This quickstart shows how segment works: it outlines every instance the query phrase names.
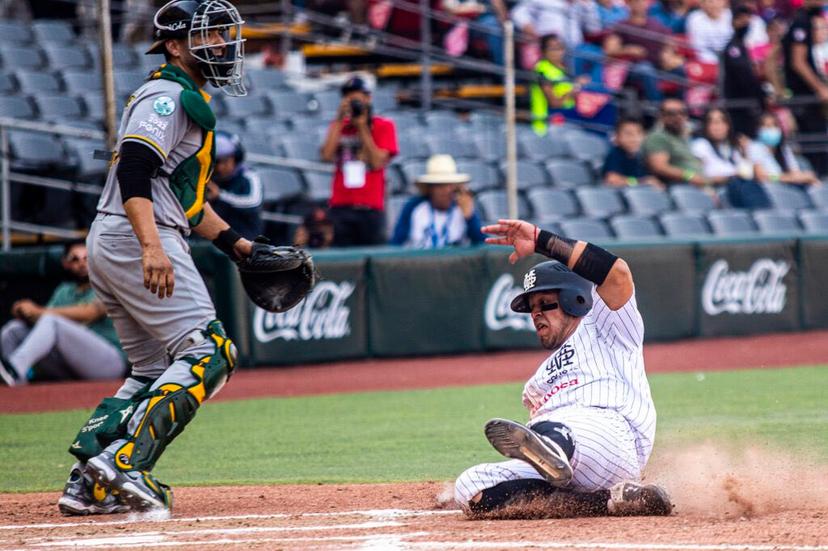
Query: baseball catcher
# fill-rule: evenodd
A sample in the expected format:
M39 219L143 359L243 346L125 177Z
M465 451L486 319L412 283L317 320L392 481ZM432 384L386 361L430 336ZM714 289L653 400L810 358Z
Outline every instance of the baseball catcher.
M497 513L509 505L512 513L528 503L565 502L588 514L634 515L670 515L673 506L665 490L656 485L640 483L641 475L652 450L656 424L656 414L644 368L643 353L643 322L637 307L632 275L625 261L590 243L566 239L521 220L504 220L483 228L488 243L513 246L510 262L537 252L552 259L536 265L523 276L523 291L511 301L511 310L530 315L541 345L551 352L524 387L522 400L530 415L527 425L504 419L492 419L485 425L485 435L493 447L510 460L498 463L475 465L461 474L455 484L455 499L469 516Z
M242 74L243 53L242 20L234 6L225 0L173 0L159 9L154 18L154 42L147 53L162 53L167 59L129 99L120 124L117 147L87 240L90 282L112 320L133 370L115 395L103 400L68 448L77 459L57 506L67 516L157 509L172 510L172 490L150 474L165 448L189 425L202 403L218 392L235 369L237 352L217 316L203 281L192 260L186 238L192 231L209 240L238 264L246 288L258 305L279 312L297 303L315 281L311 259L302 252L243 239L205 201L205 188L213 169L215 117L203 86L208 82L230 96L245 95Z

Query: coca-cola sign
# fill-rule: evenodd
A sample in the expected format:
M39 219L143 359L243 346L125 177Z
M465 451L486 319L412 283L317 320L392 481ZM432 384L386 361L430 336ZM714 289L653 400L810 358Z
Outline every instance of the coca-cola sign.
M271 313L256 307L253 321L255 338L261 343L266 343L277 339L307 341L344 338L350 334L350 309L346 304L347 299L351 296L356 288L355 284L349 281L324 281L317 284L307 297L294 308L284 313Z
M757 260L745 271L731 270L726 260L721 259L714 262L707 273L703 286L701 299L704 312L712 317L723 313L736 314L779 314L786 306L787 287L782 280L792 267L788 261L762 258Z
M489 292L485 303L484 316L486 327L493 332L505 329L535 331L530 316L512 311L510 305L513 298L523 292L522 288L515 285L514 277L510 274L502 274L495 282Z

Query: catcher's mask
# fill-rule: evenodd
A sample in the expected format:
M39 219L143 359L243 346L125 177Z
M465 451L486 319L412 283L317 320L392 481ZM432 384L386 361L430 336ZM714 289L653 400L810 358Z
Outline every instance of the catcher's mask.
M214 86L229 96L243 96L247 94L243 81L244 38L242 36L243 21L237 9L228 0L172 0L160 8L155 15L154 22L153 43L146 54L164 53L164 44L166 40L187 38L190 54L196 59L203 76ZM221 36L221 42L215 43L214 32ZM220 56L215 53L215 49L224 49Z
M565 313L577 317L583 317L589 312L593 305L592 292L592 283L571 271L568 267L557 261L545 261L533 267L525 274L523 282L524 292L515 297L511 303L511 309L516 312L523 313L530 313L529 296L533 293L558 290L560 306Z

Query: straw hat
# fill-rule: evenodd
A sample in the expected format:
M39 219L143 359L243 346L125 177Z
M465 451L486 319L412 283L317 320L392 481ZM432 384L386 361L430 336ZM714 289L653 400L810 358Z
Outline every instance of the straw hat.
M458 173L455 161L451 155L443 154L437 154L430 157L427 162L426 169L426 174L420 176L417 180L417 184L461 184L470 182L470 177L468 174Z

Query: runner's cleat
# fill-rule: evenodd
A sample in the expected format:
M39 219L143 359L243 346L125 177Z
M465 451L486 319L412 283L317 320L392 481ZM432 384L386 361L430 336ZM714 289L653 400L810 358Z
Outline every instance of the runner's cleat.
M130 510L129 506L121 502L117 497L95 482L89 476L84 474L84 468L79 462L72 467L69 478L66 483L63 493L58 502L59 511L63 514L69 516L82 516L94 514L115 514L124 513Z
M120 499L134 510L139 511L165 510L171 512L172 508L173 493L170 487L157 481L149 472L141 471L123 471L116 466L114 456L108 452L103 452L88 461L87 466L88 471L92 478L102 486L119 495Z
M617 516L669 516L673 508L671 500L666 490L655 484L644 485L636 482L626 481L614 485L610 490L610 498L607 504L609 514Z
M492 446L504 456L525 461L533 466L548 482L557 487L563 487L569 484L573 475L572 468L566 455L560 446L550 439L536 432L521 424L506 419L492 419L485 425L485 433Z

